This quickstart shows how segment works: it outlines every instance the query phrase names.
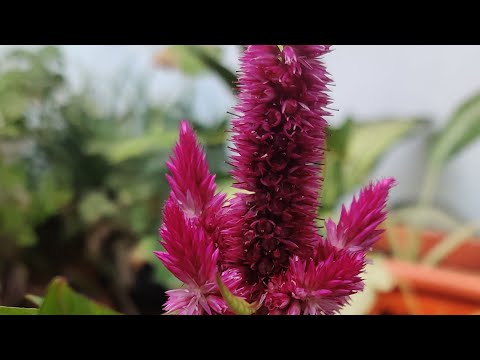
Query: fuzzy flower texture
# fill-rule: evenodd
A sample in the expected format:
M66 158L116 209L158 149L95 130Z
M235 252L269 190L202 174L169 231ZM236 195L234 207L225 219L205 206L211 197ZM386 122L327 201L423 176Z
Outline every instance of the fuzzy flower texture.
M187 121L181 123L179 140L167 165L170 173L167 177L172 191L165 205L160 233L165 251L156 253L168 270L184 283L182 288L169 291L165 311L177 314L232 314L217 285L216 275L234 295L257 305L257 314L309 315L336 314L349 300L351 295L363 290L362 273L366 264L366 253L383 233L378 227L386 218L386 200L395 180L388 178L372 183L363 189L348 209L343 206L338 224L329 219L325 221L326 239L319 234L317 219L326 143L328 92L329 77L319 58L330 51L328 45L302 46L252 45L247 48L241 60L241 75L239 79L239 103L235 109L240 115L232 121L233 154L231 160L234 185L240 191L230 199L216 190L215 176L209 172L205 154Z

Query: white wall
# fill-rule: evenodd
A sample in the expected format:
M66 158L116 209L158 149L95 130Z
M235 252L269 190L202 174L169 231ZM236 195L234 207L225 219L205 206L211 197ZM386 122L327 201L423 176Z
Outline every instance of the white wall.
M334 107L340 110L337 118L342 118L347 114L353 114L364 119L385 115L424 115L432 119L437 127L442 126L456 106L475 91L480 91L480 46L339 46L325 59L336 84L332 92ZM470 147L447 166L440 181L438 199L439 203L460 216L470 220L480 219L480 193L478 183L480 172L480 141ZM399 183L392 196L392 200L406 200L415 198L422 178L424 162L423 155L425 138L421 136L409 140L397 148L386 157L376 172L377 176L388 175L395 176Z
M390 115L423 115L432 119L436 126L441 126L455 107L474 91L480 91L480 46L358 46L338 45L325 59L336 86L332 88L333 107L339 110L332 122L338 124L348 113L366 119ZM159 46L87 46L65 45L70 74L75 83L81 83L84 69L94 73L100 85L117 75L119 70L130 67L136 72L147 74L152 82L152 97L156 99L172 99L180 93L181 87L193 85L199 95L195 107L201 118L208 122L224 113L234 102L217 79L205 78L193 84L179 74L167 73L152 69L152 55ZM477 185L480 174L480 141L455 159L446 169L441 179L438 199L440 203L466 219L480 219L480 193ZM423 153L424 138L419 136L394 149L383 161L374 176L395 176L399 182L391 200L403 200L414 199L420 185L424 162ZM227 61L234 67L237 62L235 48L228 48Z

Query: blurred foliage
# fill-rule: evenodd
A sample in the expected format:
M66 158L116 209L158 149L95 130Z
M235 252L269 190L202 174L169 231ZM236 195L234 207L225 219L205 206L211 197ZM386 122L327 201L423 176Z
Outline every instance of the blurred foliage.
M432 134L428 153L427 164L423 187L420 197L421 206L429 205L432 201L436 191L437 183L443 169L454 156L460 153L480 137L480 93L476 93L461 104L453 113L447 122L445 126Z
M119 313L108 308L89 299L82 295L78 294L69 287L65 279L58 277L52 280L48 287L44 298L37 297L33 297L38 308L24 308L6 307L0 306L0 315L119 315Z
M169 46L158 53L155 59L156 66L165 67L169 67L178 69L187 75L193 76L203 74L209 71L213 72L223 80L227 86L235 91L237 78L235 74L221 63L221 48L217 46L199 45L176 45L174 46Z
M47 290L45 297L43 300L38 312L39 315L118 315L118 313L106 307L96 303L81 295L74 292L68 285L65 279L61 278L54 278Z
M445 163L454 156L466 148L480 136L480 93L477 93L461 104L455 111L448 121L444 128L434 133L432 141L430 145L430 161L435 162Z
M365 122L359 122L350 117L338 128L330 128L327 143L328 150L324 169L324 181L322 194L323 206L321 213L325 215L331 214L338 206L345 195L350 194L359 187L366 184L371 178L371 174L385 154L396 144L414 133L427 124L426 120L414 118L391 118Z
M34 308L18 307L14 307L0 306L0 315L38 315L38 309Z
M472 143L480 138L480 93L475 93L459 105L454 111L443 128L438 129L430 134L430 140L427 147L427 158L423 184L421 188L419 197L413 205L401 207L390 214L390 217L394 223L401 223L411 225L412 229L408 248L405 252L407 260L414 261L420 261L429 265L437 265L441 260L454 251L466 241L479 232L479 225L477 221L470 224L464 224L462 220L433 203L437 191L438 183L447 164L457 155L468 148ZM420 232L422 228L432 227L432 223L434 228L439 226L448 233L443 240L433 248L421 259L419 255L420 243ZM403 254L395 252L395 256L399 257Z
M71 262L83 266L94 266L101 276L114 276L130 265L118 253L122 252L114 242L123 242L127 248L142 246L141 239L148 238L153 244L157 244L157 230L161 220L161 209L169 191L165 178L165 162L178 135L178 123L183 117L192 122L206 148L208 159L220 181L228 176L225 161L225 140L226 118L213 128L199 125L192 112L191 97L186 97L169 107L146 100L146 81L137 81L133 94L120 108L115 98L121 95L125 83L112 84L113 101L97 100L93 79L85 78L85 86L78 90L72 88L66 79L63 53L56 47L48 46L43 48L11 50L0 62L0 273L9 264L20 261L26 263L33 274L52 276L69 268ZM172 286L172 282L158 261L149 256L144 260L154 263L158 273L154 278L166 287ZM94 290L94 286L75 272L78 281ZM209 56L216 56L220 53L215 46ZM129 277L127 273L123 279L113 279L120 283ZM183 65L195 68L195 62Z

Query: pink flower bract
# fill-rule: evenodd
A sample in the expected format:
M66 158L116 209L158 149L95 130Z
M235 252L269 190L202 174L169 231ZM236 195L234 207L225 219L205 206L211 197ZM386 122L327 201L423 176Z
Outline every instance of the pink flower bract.
M386 219L387 213L385 209L389 191L396 181L391 178L387 178L376 183L372 183L363 189L356 200L355 196L349 210L342 206L341 216L337 226L331 219L325 221L327 232L327 237L329 242L338 248L346 248L352 251L368 251L379 238L383 231L376 228Z
M205 154L200 146L192 129L186 121L182 121L180 127L180 135L178 143L174 146L174 153L167 165L172 175L167 175L172 191L164 207L163 222L160 232L165 252L156 252L157 256L172 273L185 284L183 289L172 290L168 292L169 298L164 308L169 312L177 312L181 314L214 314L227 313L228 309L216 285L215 276L219 268L219 250L222 210L225 194L216 194L215 177L209 172ZM222 274L222 279L226 286L237 292L241 278L232 270L224 270Z
M173 155L167 163L167 167L171 174L166 176L172 191L172 197L176 200L183 211L188 217L200 216L215 194L215 176L209 172L205 154L200 147L193 131L189 124L183 120L180 125L180 134L178 143L174 146Z
M364 254L360 253L353 254L343 250L331 251L327 258L321 260L311 258L304 261L297 256L290 258L289 268L285 273L273 278L268 287L265 304L270 314L303 315L330 315L339 311L348 301L351 295L363 289L363 282L360 275L365 265Z

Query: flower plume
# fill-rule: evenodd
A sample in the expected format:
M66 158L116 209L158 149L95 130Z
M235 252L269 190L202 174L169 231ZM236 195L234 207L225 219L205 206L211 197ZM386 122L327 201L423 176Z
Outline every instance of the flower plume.
M189 217L193 217L201 215L205 208L214 197L215 189L215 176L209 172L205 153L201 150L191 126L184 120L180 123L180 131L179 140L173 149L173 154L167 163L167 167L171 174L166 176L171 189L172 195L184 212Z
M338 248L345 248L352 251L369 250L380 237L383 231L376 228L386 219L387 213L385 208L389 191L396 182L391 178L387 178L376 183L372 183L363 189L362 189L358 198L354 198L348 211L342 206L341 216L337 226L331 219L326 221L327 236L330 243Z
M218 269L220 235L221 228L222 208L225 197L223 194L216 194L215 177L209 172L205 154L198 142L192 128L185 120L180 123L180 134L179 139L173 150L173 155L167 165L171 175L166 175L172 190L164 208L163 217L163 224L160 230L160 234L165 252L155 253L168 270L184 283L184 288L169 291L165 310L169 312L177 312L181 314L220 314L228 312L228 308L225 303L216 284L216 276ZM221 275L223 283L238 294L240 277L232 270L224 270Z
M160 233L165 251L156 253L158 257L173 274L184 283L182 288L169 291L165 311L183 314L231 314L228 304L239 304L250 312L259 314L328 315L337 313L349 300L351 295L363 289L362 273L366 263L366 254L383 233L378 227L387 217L385 208L389 192L396 182L389 178L367 185L354 200L348 210L344 205L337 225L331 219L325 220L326 238L322 237L316 226L322 178L321 170L325 154L329 97L327 93L330 79L320 58L331 50L328 45L250 45L241 59L239 83L239 103L235 109L239 114L232 122L233 155L230 160L235 187L240 190L227 204L225 195L216 192L215 176L209 171L205 153L196 138L194 131L186 121L181 122L179 139L167 164L170 174L166 175L172 191L165 205ZM244 300L256 305L250 307Z
M328 46L284 46L282 50L277 45L249 46L242 59L239 86L239 104L235 109L243 115L231 122L236 155L232 156L233 174L237 187L248 192L239 194L232 200L229 214L231 222L225 233L225 240L228 251L225 257L228 264L242 269L248 283L260 285L268 283L269 278L287 269L289 265L289 258L294 254L306 257L312 254L317 237L315 224L321 180L319 165L323 161L326 135L325 107L330 101L326 93L329 80L323 64L316 58L330 51Z

